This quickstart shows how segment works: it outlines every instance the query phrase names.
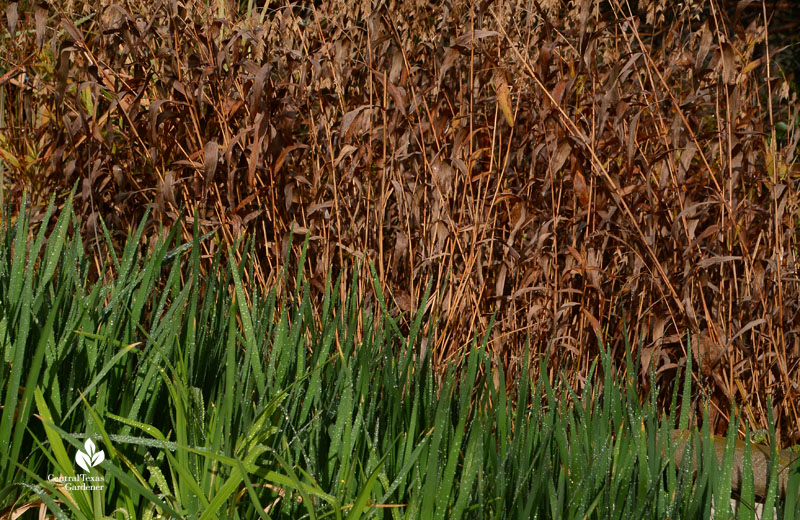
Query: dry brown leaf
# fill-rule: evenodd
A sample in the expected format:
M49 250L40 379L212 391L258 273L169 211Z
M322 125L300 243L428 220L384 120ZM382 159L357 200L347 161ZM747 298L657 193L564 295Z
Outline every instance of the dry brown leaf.
M27 511L37 509L39 510L37 517L41 520L47 519L48 506L42 500L35 500L37 501L29 502L13 506L9 509L6 509L2 517L3 520L17 520L23 517ZM34 517L29 515L29 519Z
M248 171L247 182L250 187L255 186L255 173L257 168L261 161L262 149L262 144L268 131L262 130L266 125L265 112L259 112L256 116L253 125L253 136L250 144L248 158ZM230 169L228 182L231 193L233 193L233 178L232 180L233 171ZM232 202L232 198L229 200Z
M588 320L594 331L596 336L603 339L603 332L602 327L598 319L592 315L592 313L583 306L581 309Z
M700 71L703 67L707 56L711 48L713 41L713 34L710 25L710 21L706 21L702 26L701 30L701 35L698 49L696 53L695 68L696 71Z
M737 82L738 83L747 79L749 73L753 71L756 68L760 66L765 62L763 57L754 60L744 66L738 77Z
M305 149L309 148L306 144L297 143L283 148L275 161L273 165L272 170L273 175L277 174L281 169L289 153L295 150L300 149Z
M514 123L514 116L511 103L510 92L510 88L503 72L499 70L496 70L494 76L494 80L498 103L508 125L513 127Z
M343 115L342 120L340 134L345 141L349 140L353 132L360 126L357 122L361 117L370 107L369 105L362 105L355 109L348 112Z
M169 202L174 206L178 205L177 204L175 196L176 174L172 169L165 174L163 183L161 185L160 189L161 193L160 194L164 202Z
M452 185L454 177L454 170L450 165L440 159L437 159L432 162L430 166L432 178L439 191L445 196L449 196L452 190Z
M39 2L36 5L34 13L35 25L36 43L38 50L42 49L47 26L48 8L48 4Z
M404 291L397 291L394 297L396 303L401 312L409 312L412 308L413 301L408 293Z
M205 190L207 190L214 177L217 167L219 159L219 144L213 140L207 142L204 148L204 180Z
M581 267L585 267L585 263L580 253L575 248L570 245L567 245L566 247L569 253L576 259L578 263Z
M633 116L631 120L628 132L627 147L627 164L629 168L632 168L637 145L637 140L639 120L642 113L637 111Z
M8 3L6 10L7 25L11 38L15 38L16 34L16 29L18 21L18 2L14 1Z
M710 375L724 353L725 349L718 342L714 341L704 332L700 332L692 335L692 352L695 359L698 363L702 374L706 376Z
M500 298L503 296L505 288L506 277L508 271L507 267L504 263L500 268L495 285L495 297Z
M722 50L722 66L723 64L722 76L723 82L727 84L733 84L735 81L737 73L736 68L735 51L728 41L721 44Z
M249 104L249 108L251 120L254 120L256 116L258 108L258 104L262 97L268 74L269 74L272 68L271 64L268 63L261 66L255 75L253 82L253 86L250 97Z
M590 195L588 187L586 183L586 179L578 168L575 168L572 173L573 186L580 203L583 208L588 208L590 201Z
M705 268L716 264L739 260L743 259L741 256L729 255L724 256L718 255L713 257L701 259L698 263L698 267ZM703 237L702 233L698 239L702 239Z
M495 31L483 30L478 29L465 34L457 38L454 43L454 47L465 47L475 41L483 39L489 37L501 36L501 34Z
M763 317L759 319L752 320L743 327L732 336L728 343L732 344L734 340L741 336L753 328L766 323L766 321Z
M309 233L309 229L305 227L299 225L296 221L292 221L291 226L291 232L295 235L304 235Z
M570 153L572 148L570 143L565 140L560 143L556 152L551 162L550 166L553 172L560 172L564 164Z
M450 47L445 50L444 58L441 65L438 78L438 83L440 87L442 82L442 81L447 72L453 67L456 61L460 54L456 48Z
M83 39L81 33L77 28L70 20L66 18L62 18L62 26L73 40L74 42L78 43L82 43Z
M407 103L405 90L393 84L386 76L386 74L375 74L378 79L385 87L395 103L395 108L400 111L403 116L407 115L406 108Z
M659 347L644 347L641 349L640 364L640 375L644 378L649 374L653 356L660 351Z

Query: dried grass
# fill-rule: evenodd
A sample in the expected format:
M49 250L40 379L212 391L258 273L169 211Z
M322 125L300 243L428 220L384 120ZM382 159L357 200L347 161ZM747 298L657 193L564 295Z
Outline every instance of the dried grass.
M778 64L780 42L769 37L777 24L785 38L800 25L785 6L713 1L569 2L544 1L452 2L444 6L417 1L300 3L126 2L78 2L7 4L0 79L0 149L6 201L16 203L25 189L39 202L79 185L78 205L98 271L105 254L100 216L120 245L150 203L156 208L146 233L150 242L180 218L187 239L197 214L201 232L218 231L221 241L204 245L206 257L245 232L256 234L259 266L249 284L271 285L294 232L294 248L309 234L308 278L320 297L326 274L369 257L400 311L414 311L431 277L435 296L428 309L439 316L440 328L424 340L440 364L458 354L497 317L490 344L496 360L515 374L529 337L532 352L548 352L554 366L579 386L597 353L596 334L621 358L626 330L641 353L643 386L651 368L666 389L685 360L687 331L694 339L698 381L712 404L712 432L724 432L731 403L739 403L753 428L765 428L769 397L785 444L800 441L800 334L799 233L797 91ZM362 281L362 295L369 299L371 288Z

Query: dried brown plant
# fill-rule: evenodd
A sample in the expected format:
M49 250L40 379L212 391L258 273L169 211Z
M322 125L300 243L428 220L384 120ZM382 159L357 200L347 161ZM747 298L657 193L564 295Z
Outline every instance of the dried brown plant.
M642 358L640 380L646 388L651 368L665 392L686 360L687 337L693 338L697 382L712 404L712 431L723 432L732 403L740 404L753 428L765 427L769 398L785 443L800 439L800 286L798 282L798 112L796 80L780 64L800 19L778 2L556 1L448 2L200 2L123 0L94 2L7 2L0 66L0 150L3 196L14 207L25 189L39 205L54 194L61 200L76 183L84 233L99 274L107 243L97 238L106 224L119 246L150 204L155 208L145 234L152 243L178 219L189 239L196 214L201 232L218 231L219 241L203 243L206 257L247 231L255 235L259 266L249 284L272 285L291 248L309 239L306 276L320 299L328 271L347 273L354 260L370 259L397 310L416 312L429 278L435 287L427 312L439 318L439 328L424 331L423 343L439 365L460 354L496 315L489 348L513 381L525 352L549 354L552 366L579 388L598 351L597 336L622 360L626 338ZM368 276L360 276L360 295L373 298Z

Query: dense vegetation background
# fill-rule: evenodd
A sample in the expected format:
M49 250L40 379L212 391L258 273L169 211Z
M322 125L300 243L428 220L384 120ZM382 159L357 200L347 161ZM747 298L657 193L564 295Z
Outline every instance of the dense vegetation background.
M798 171L797 20L789 2L621 1L373 2L72 1L7 3L0 47L0 206L16 215L23 191L30 195L34 225L52 194L60 205L77 183L75 206L95 279L113 277L112 256L152 204L141 242L144 253L177 221L189 241L196 218L200 234L217 233L202 243L201 269L209 269L213 255L247 232L254 235L255 268L243 274L245 288L273 288L283 262L293 261L305 237L309 243L304 275L311 285L311 301L320 304L328 272L342 272L347 286L354 261L370 258L406 332L429 279L434 283L428 311L440 326L420 333L437 366L464 353L474 335L485 333L493 314L496 319L487 348L495 366L503 365L509 386L518 379L525 352L550 354L552 371L562 370L578 389L596 357L599 334L617 360L623 359L626 334L641 356L640 383L647 388L653 370L666 398L692 338L697 384L711 404L711 432L725 432L732 403L738 403L750 428L766 428L770 398L783 445L800 441L800 286L798 276ZM367 305L374 292L364 275L355 281Z

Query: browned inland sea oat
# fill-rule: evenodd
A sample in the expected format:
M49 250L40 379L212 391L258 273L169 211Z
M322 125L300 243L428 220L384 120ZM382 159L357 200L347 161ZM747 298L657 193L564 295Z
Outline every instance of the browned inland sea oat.
M508 386L517 380L526 348L536 355L545 353L578 389L598 352L598 335L620 363L628 341L641 369L634 375L646 389L653 371L665 404L692 337L698 395L710 403L710 431L722 434L734 403L752 429L766 427L769 395L783 447L800 441L800 288L797 270L800 177L797 164L797 37L800 21L790 2L687 1L593 2L520 1L431 3L382 1L301 3L103 1L96 5L78 0L47 3L6 2L0 46L0 178L4 201L15 209L24 190L31 193L35 217L52 194L63 204L65 193L77 185L75 206L95 278L109 275L100 269L151 205L141 245L147 251L175 221L188 241L194 227L217 236L201 243L203 268L246 232L255 234L256 268L243 274L246 287L273 287L284 261L295 259L305 237L309 240L305 270L315 310L322 297L325 277L361 262L358 292L367 303L375 298L367 274L371 262L405 331L432 279L430 314L438 317L439 328L420 331L437 367L462 355L474 334L484 334L495 316L489 348L494 364L504 366Z

